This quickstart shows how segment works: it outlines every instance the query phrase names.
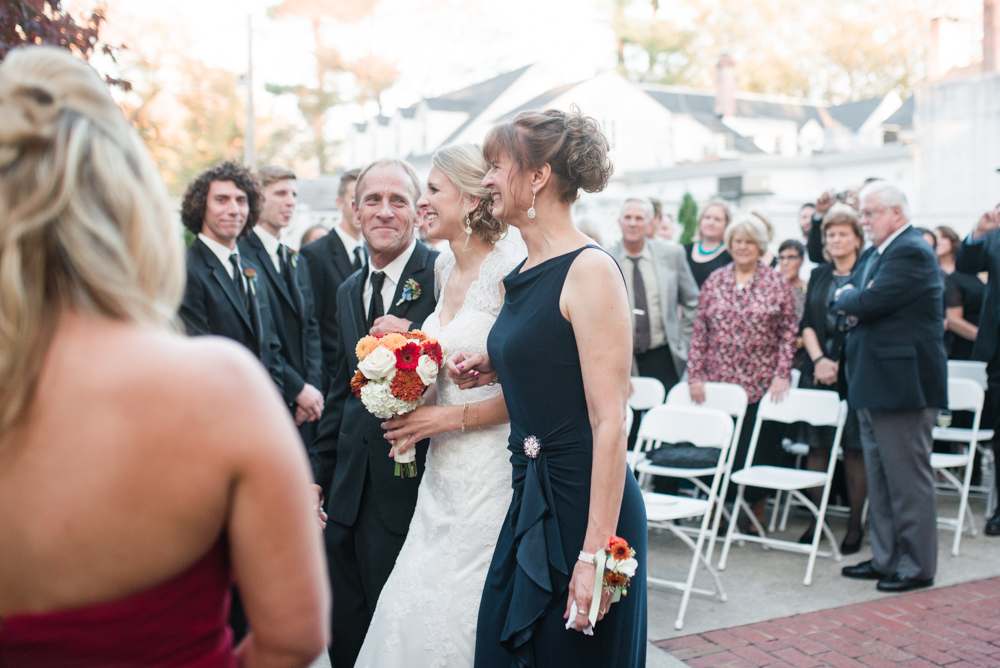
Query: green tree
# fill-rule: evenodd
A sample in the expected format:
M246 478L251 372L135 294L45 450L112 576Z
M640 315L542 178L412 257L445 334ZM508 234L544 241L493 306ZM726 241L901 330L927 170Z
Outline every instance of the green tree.
M682 232L679 241L683 245L691 242L697 230L698 219L697 221L698 208L693 196L689 193L685 193L678 211L677 219L682 227Z

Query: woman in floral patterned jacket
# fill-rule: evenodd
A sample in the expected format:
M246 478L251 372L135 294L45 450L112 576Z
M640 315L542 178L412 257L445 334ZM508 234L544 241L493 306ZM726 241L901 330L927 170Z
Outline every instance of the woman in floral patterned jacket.
M748 393L749 404L737 447L734 470L743 469L759 403L769 391L775 401L781 401L790 386L790 372L799 328L792 290L780 271L759 262L767 247L768 231L758 217L750 215L739 219L727 228L724 240L733 262L713 272L702 286L687 364L691 397L697 403L703 403L705 396L704 382L720 382L738 384ZM782 454L780 446L781 425L765 422L762 426L754 463L778 465ZM764 519L766 491L758 488L747 488L745 496L760 521Z

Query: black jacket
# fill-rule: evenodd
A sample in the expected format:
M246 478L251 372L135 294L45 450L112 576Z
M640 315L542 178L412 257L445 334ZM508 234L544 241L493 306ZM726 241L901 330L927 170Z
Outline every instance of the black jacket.
M315 482L321 486L327 499L327 511L331 520L345 526L354 526L367 473L370 477L379 517L386 528L398 534L406 534L413 513L429 441L425 440L416 444L418 477L407 479L394 476L393 460L388 456L390 448L381 426L382 420L371 415L349 386L358 364L355 350L357 342L368 333L365 316L367 305L362 304L364 281L368 274L367 267L351 275L339 290L337 297L339 319L341 323L335 374L315 438L309 448ZM412 328L419 328L436 306L434 283L434 264L438 253L418 242L402 274L391 304L386 304L388 314L413 321ZM399 304L404 285L410 279L416 281L422 290L419 298Z
M846 370L850 405L856 409L908 409L947 406L947 370L943 336L942 306L943 290L937 259L919 231L911 226L894 239L876 261L866 285L860 285L868 258L878 250L873 247L862 253L848 282L858 289L844 290L834 306L838 313L858 318L857 324L848 332L846 344Z
M832 280L835 265L828 262L814 268L810 276L806 292L806 302L800 326L800 332L806 328L811 328L816 334L822 349L829 334L827 326L827 317L828 308L827 297ZM815 388L813 360L806 354L801 366L802 379L800 381L800 387ZM841 361L843 354L844 334L839 329L832 333L835 351L824 351L825 356L834 361ZM841 362L837 390L841 392L842 398L846 398L846 385L844 381L845 365ZM828 385L823 388L829 389Z
M179 313L189 335L219 335L238 341L252 351L268 370L279 391L283 391L285 365L280 350L280 343L274 328L266 282L261 279L261 268L249 258L241 257L241 266L256 272L255 284L250 293L251 309L247 309L241 300L235 284L228 270L202 240L197 238L187 250L187 282Z
M293 404L307 382L320 390L322 385L321 356L319 326L315 313L308 265L305 259L290 251L289 262L290 276L285 276L277 271L261 240L254 232L238 243L241 255L263 269L262 278L267 284L267 296L284 362L283 397L289 405Z
M989 276L982 302L978 326L978 333L972 352L972 359L981 361L992 362L997 353L1000 330L1000 257L1000 230L993 230L981 239L971 243L968 238L959 246L956 256L956 271L971 274L987 271Z
M323 237L303 247L300 251L300 255L307 260L316 314L320 332L322 359L321 384L316 386L326 395L334 376L340 329L338 316L337 301L338 290L347 278L354 273L353 261L336 231L332 231Z

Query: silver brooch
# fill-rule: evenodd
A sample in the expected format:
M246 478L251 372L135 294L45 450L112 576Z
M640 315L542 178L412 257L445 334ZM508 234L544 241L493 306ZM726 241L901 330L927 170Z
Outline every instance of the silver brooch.
M529 436L523 440L524 451L527 456L531 458L537 458L540 451L541 444L537 437L533 436Z

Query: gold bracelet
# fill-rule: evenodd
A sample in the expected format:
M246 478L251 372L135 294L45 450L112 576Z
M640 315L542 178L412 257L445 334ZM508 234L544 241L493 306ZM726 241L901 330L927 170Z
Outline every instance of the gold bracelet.
M462 431L464 434L467 430L467 415L469 407L469 403L464 404L462 419Z
M476 407L476 424L477 430L481 431L482 429L480 424L479 415L479 409L481 402L477 402Z

